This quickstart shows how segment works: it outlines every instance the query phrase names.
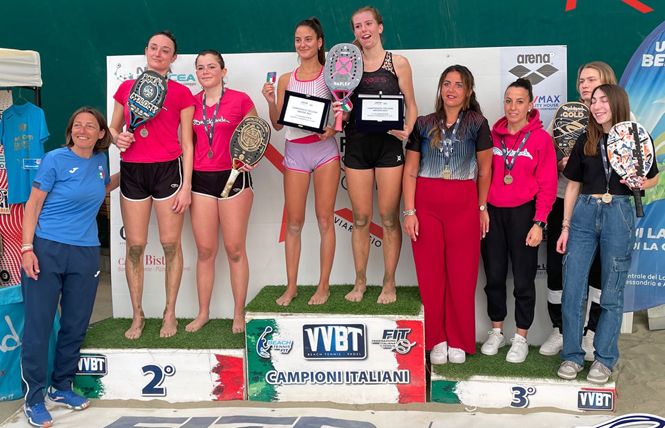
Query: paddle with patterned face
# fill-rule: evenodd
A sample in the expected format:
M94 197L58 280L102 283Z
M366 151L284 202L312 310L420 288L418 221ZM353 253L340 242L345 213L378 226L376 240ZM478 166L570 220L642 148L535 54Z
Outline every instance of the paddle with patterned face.
M654 146L650 135L643 126L636 122L627 121L615 124L610 130L607 141L607 154L610 165L632 191L635 199L636 217L644 217L640 187L640 183L652 167L655 156Z
M555 114L553 129L553 136L558 149L562 152L564 156L569 156L577 140L586 130L589 118L589 109L585 104L578 102L571 102L560 105Z
M232 159L232 169L229 177L221 195L222 198L227 198L240 172L238 169L245 165L253 166L262 158L270 140L271 132L270 126L266 121L259 117L253 116L248 116L243 119L235 129L230 141L230 151Z
M360 82L363 72L363 68L362 53L356 45L349 43L343 43L335 45L331 48L327 55L324 67L324 78L327 85L335 99L341 103L342 110L347 112L351 110L352 106L349 99L351 95ZM342 131L342 116L340 113L335 120L335 130Z
M167 94L168 82L167 78L152 70L146 70L135 81L130 91L128 99L129 119L127 130L132 133L142 125L156 116L162 109ZM145 139L149 134L148 129L144 127L140 129L139 134Z

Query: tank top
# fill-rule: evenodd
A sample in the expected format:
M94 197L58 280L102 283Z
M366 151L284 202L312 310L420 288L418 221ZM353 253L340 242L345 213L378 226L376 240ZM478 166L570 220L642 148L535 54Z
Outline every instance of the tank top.
M321 98L332 100L332 95L325 83L322 67L318 76L312 80L299 80L296 76L299 68L293 71L290 76L289 82L286 89L293 92L315 96ZM299 143L308 143L321 141L319 135L311 131L301 129L289 126L286 126L285 129L287 141Z
M369 72L365 71L359 84L352 95L351 100L354 106L357 104L358 94L362 94L375 95L381 92L386 95L397 95L401 93L398 80L394 66L391 52L386 51L383 63L376 71ZM350 120L346 130L347 134L350 132L355 132L355 116L356 110L352 109Z

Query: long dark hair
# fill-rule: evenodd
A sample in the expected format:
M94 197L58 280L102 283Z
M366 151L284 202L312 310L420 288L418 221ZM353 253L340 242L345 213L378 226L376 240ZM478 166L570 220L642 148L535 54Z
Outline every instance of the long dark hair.
M609 105L612 115L612 125L621 122L630 120L630 113L629 98L625 90L619 86L614 84L602 84L594 89L591 95L592 99L599 89L607 96ZM602 125L597 122L592 113L589 119L587 130L587 140L584 146L584 154L587 156L594 156L598 153L597 148L599 139L604 133Z
M110 145L112 137L105 118L104 115L92 107L85 106L76 110L69 119L65 134L67 147L72 147L74 144L72 138L72 132L74 121L79 114L88 113L95 117L96 120L101 131L105 132L103 137L97 141L93 149L94 153L107 149Z
M441 74L437 87L435 105L435 115L438 122L443 121L444 124L447 120L443 100L441 96L441 88L448 74L452 72L458 72L461 76L465 91L467 95L463 106L462 111L470 110L482 114L481 107L477 101L474 89L475 83L473 75L469 69L462 65L456 64L448 67ZM430 133L430 145L434 148L438 147L441 139L441 135L439 127L433 127Z
M320 21L315 17L310 17L310 18L300 21L296 26L294 31L303 26L311 28L316 34L317 38L322 40L322 44L317 53L318 60L321 65L325 65L325 42L324 33Z

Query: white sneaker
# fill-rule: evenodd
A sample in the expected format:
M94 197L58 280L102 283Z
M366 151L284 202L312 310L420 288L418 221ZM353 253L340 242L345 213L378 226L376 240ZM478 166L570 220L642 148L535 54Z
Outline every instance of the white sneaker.
M583 366L580 365L572 361L566 361L562 362L557 372L557 374L560 378L568 380L572 380L576 378L577 374L583 370Z
M609 381L609 379L613 371L607 367L600 362L595 360L592 365L587 376L587 381L597 384L603 384Z
M465 362L465 358L466 354L464 350L457 348L449 347L448 350L448 360L450 363L461 364Z
M527 356L529 351L527 342L526 338L516 333L514 337L515 338L511 339L512 345L506 356L506 361L512 363L520 363L524 362Z
M496 355L499 349L505 345L505 338L501 331L502 330L498 328L494 328L488 332L488 338L486 342L482 345L481 349L481 353L485 355Z
M594 361L594 352L595 350L593 345L595 334L595 332L591 330L587 330L586 334L582 340L582 348L585 352L584 361Z
M563 336L560 332L559 328L554 328L552 332L545 342L540 346L539 353L546 356L551 356L559 354L562 348L563 344Z
M442 364L446 364L448 359L448 349L447 342L441 342L433 347L430 353L430 360L431 364L435 365Z

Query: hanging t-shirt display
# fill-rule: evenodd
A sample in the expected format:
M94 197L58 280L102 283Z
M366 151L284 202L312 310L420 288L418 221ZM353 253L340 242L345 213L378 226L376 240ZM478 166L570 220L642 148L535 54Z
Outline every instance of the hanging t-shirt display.
M25 203L29 197L31 185L44 153L44 145L49 135L43 110L29 102L22 105L13 105L4 111L0 125L0 140L5 150L5 162L8 178L8 204Z

